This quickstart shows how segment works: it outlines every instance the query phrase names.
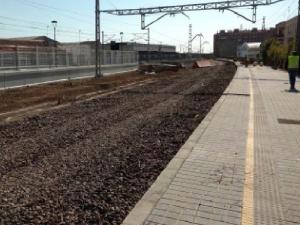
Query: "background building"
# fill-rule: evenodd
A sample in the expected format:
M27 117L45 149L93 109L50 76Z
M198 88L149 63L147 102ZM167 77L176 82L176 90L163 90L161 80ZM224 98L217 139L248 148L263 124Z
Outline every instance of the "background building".
M116 48L118 48L114 50L132 51L143 52L143 51L160 52L176 52L176 46L160 44L149 44L151 45L141 43L131 42L124 42L122 43L115 43Z
M25 37L4 39L0 39L0 70L28 68L44 68L62 66L87 66L95 64L95 41L64 43L58 42L45 36L37 36L33 37ZM105 65L120 64L129 64L153 60L162 60L177 59L193 57L198 57L198 55L190 55L177 53L175 46L159 44L147 44L131 42L123 42L121 43L115 42L101 45L101 64Z
M232 31L227 31L223 30L218 33L214 35L214 54L216 57L229 58L233 58L237 57L237 51L239 46L246 42L250 43L253 42L261 42L261 43L270 38L273 37L276 32L276 30L275 29L263 30L259 30L255 28L251 30L242 30L236 29Z
M214 54L216 57L233 58L238 57L237 53L240 52L239 49L245 42L249 43L253 43L258 42L263 43L267 40L273 38L279 41L281 44L290 45L296 40L297 28L298 16L295 17L288 20L278 23L275 28L272 28L268 30L259 30L255 28L251 30L242 30L236 29L232 31L228 31L222 30L214 35Z
M276 25L276 36L275 36L280 43L286 44L290 44L293 40L294 42L296 37L297 31L297 26L298 18L297 16L295 17L290 19L286 21L284 21Z
M30 46L49 47L53 47L57 45L58 43L59 42L55 41L52 39L45 36L33 36L31 37L24 37L14 38L0 39L0 47L9 46L24 46L32 47Z
M286 25L285 21L283 22L281 22L277 24L275 30L276 28L276 32L274 37L281 43L284 43L285 31L285 25Z
M69 63L69 56L64 49L60 46L59 42L45 36L34 36L32 37L24 37L14 38L0 39L0 69L20 68L39 67L45 67L65 65Z
M131 56L134 51L137 55L139 61L144 61L149 59L172 58L177 58L176 46L167 45L149 44L151 45L141 43L131 42L110 42L112 43L102 45L102 59L104 60L103 64L111 64L115 58L120 58L119 62L120 61L132 61ZM95 41L80 42L70 43L62 43L61 45L72 57L72 61L80 65L90 64L94 62L95 54Z

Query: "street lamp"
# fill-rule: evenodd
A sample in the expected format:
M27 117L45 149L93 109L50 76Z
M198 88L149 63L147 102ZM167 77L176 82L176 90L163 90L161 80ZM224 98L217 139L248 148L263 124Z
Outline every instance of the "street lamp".
M56 67L57 65L57 47L56 34L56 30L58 22L55 20L51 21L52 24L54 29L54 48L55 46L54 55L54 63Z
M121 44L123 41L123 37L124 33L122 32L120 32L120 38Z
M51 21L52 24L54 29L54 41L56 41L56 30L58 22L55 20Z

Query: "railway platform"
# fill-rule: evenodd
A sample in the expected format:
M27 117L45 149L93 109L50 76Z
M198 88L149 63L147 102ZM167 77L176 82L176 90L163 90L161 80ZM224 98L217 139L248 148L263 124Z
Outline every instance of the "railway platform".
M189 225L193 224L210 225L300 225L300 94L290 93L285 90L289 88L287 73L267 67L239 67L233 80L223 95L213 108L144 196L138 203L125 220L123 225L152 225L156 224L171 225Z

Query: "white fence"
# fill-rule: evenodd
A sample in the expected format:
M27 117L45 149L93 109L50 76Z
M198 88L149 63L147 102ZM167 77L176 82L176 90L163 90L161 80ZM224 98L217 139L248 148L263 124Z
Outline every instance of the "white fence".
M93 49L86 51L81 52L67 51L66 49L51 47L13 47L1 48L0 46L0 70L5 70L31 68L47 68L56 67L79 66L86 66L95 64L95 50ZM131 51L115 51L105 50L101 52L101 64L105 65L137 63L138 61L138 56L137 52Z

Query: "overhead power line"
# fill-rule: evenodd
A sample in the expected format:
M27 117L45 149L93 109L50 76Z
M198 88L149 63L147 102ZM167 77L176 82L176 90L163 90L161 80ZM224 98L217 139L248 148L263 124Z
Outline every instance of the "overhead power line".
M283 1L285 0L232 0L230 1L210 2L206 3L192 4L179 5L167 6L151 7L147 8L129 9L106 10L102 10L101 12L108 13L114 15L139 15L144 14L144 15L148 14L167 13L176 13L189 11L210 10L224 10L230 8L254 7L268 5Z
M46 9L53 11L62 16L84 24L89 24L90 26L92 21L85 20L86 17L91 17L91 15L86 14L66 9L55 7L42 3L30 0L15 0L22 4L39 10L43 9L43 11ZM38 21L30 20L26 20L19 18L13 18L5 16L0 16L3 20L7 20L7 22L2 22L2 25L9 26L4 29L7 30L13 30L8 27L14 27L26 30L31 30L36 32L41 31L47 32L47 27L49 24ZM75 30L70 30L66 27L61 28L61 25L57 33L62 33L68 36L72 36L77 37L79 32L73 28L69 28ZM138 24L130 23L123 21L104 18L103 17L102 21L109 22L117 24L122 24L134 27L138 27ZM155 29L152 29L152 32L157 34L173 42L183 43L182 41L164 33L156 31ZM120 30L110 26L105 30L110 30L119 34ZM81 34L89 37L95 34L91 32L86 32L82 30ZM114 3L110 1L111 5L115 8L117 8ZM13 24L9 21L19 22L17 24Z
M48 24L43 23L35 21L29 20L20 19L4 16L0 16L1 19L13 21L29 24L33 24L37 25L38 24L43 26L47 26Z
M92 19L90 15L86 15L77 13L63 9L61 9L49 6L44 4L38 3L28 0L15 0L25 5L41 10L41 9L43 10L46 8L53 11L53 10L60 13L59 14L63 17L71 19L81 23L89 24L90 26L91 22L92 21L86 20L86 17L90 17ZM81 18L77 17L80 16Z
M117 9L116 5L110 0L107 0L109 4L113 6L113 8Z
M256 23L256 10L258 6L264 6L274 4L278 2L285 1L283 0L227 0L229 1L212 2L193 4L178 5L154 7L133 9L128 9L106 10L102 10L101 12L110 14L115 15L121 16L140 15L141 17L141 25L142 29L146 29L151 25L161 19L167 15L173 15L190 11L216 10L220 10L222 11L227 10L251 22ZM247 8L252 7L252 18L250 19L235 11L232 9L243 8ZM145 16L151 14L163 14L155 20L147 25L146 26L145 20Z
M53 7L49 5L47 5L43 3L38 3L34 1L30 0L15 0L27 6L38 9L47 9L53 11L54 11L59 15L65 18L66 18L85 24L91 25L93 19L91 15L89 14L85 14L70 10L66 9L59 8L57 7ZM117 21L109 19L103 18L102 21L114 23L119 23L128 25L133 26L137 26L137 24L131 24L124 21ZM112 30L118 31L117 30L110 27L111 31ZM92 20L86 20L86 18L90 18Z
M23 3L24 4L28 3L26 4L33 6L33 7L46 8L51 10L58 11L65 13L67 13L75 15L87 17L91 17L91 15L89 14L84 14L80 12L78 12L63 8L53 7L53 6L38 2L30 0L16 0Z
M282 6L280 11L275 14L274 13L271 17L270 16L268 20L273 23L276 22L284 17L288 11L288 8L292 6L295 2L295 0L287 0L283 6ZM285 17L284 19L286 19Z
M0 22L0 25L8 26L12 27L16 27L24 29L36 30L43 31L47 31L47 28L46 27L34 26L27 26L18 24L6 23ZM67 34L71 34L78 35L78 31L73 31L61 29L58 29L57 32ZM81 32L82 35L88 36L92 36L94 34L90 33Z

